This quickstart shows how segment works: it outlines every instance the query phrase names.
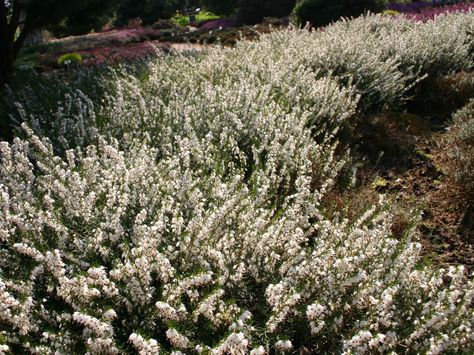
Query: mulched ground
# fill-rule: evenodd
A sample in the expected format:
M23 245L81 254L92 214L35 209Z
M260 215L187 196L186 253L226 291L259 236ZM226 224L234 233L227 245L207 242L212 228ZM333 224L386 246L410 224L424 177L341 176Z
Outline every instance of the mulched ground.
M422 212L422 220L419 228L423 247L423 254L430 260L447 265L464 264L469 270L474 271L474 214L473 207L468 204L452 177L447 152L447 122L437 123L430 118L424 118L413 115L407 115L408 119L402 124L389 127L387 134L395 138L393 144L399 146L399 150L380 165L374 164L365 173L373 179L378 176L373 188L379 192L385 193L391 198L397 201L401 209L407 211L413 207ZM386 121L395 122L394 117L390 117Z

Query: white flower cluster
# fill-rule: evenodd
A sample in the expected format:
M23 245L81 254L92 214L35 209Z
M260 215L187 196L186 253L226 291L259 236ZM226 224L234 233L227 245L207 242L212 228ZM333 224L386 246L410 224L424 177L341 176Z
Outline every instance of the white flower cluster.
M394 20L392 29L380 15L339 23L320 33L292 30L267 35L259 42L239 44L236 49L215 49L193 56L168 56L149 64L149 75L145 82L121 72L114 73L113 88L96 116L80 116L92 126L80 134L86 143L69 150L71 141L53 143L24 126L27 138L0 144L0 338L1 346L39 353L159 353L261 354L310 348L316 352L374 353L379 352L430 353L473 349L474 283L462 266L441 270L418 266L420 248L414 230L407 230L405 238L392 237L392 215L382 202L352 221L326 207L325 200L347 163L348 152L337 145L336 135L360 107L369 107L375 102L393 103L402 98L408 87L430 68L423 55L415 56L417 44L407 42L406 53L391 59L394 42L432 28L455 29L474 24L474 13L445 16L427 25ZM444 71L459 70L470 56L467 30L442 35L443 52L453 52L442 63ZM401 58L415 58L403 71ZM36 117L39 127L48 116Z
M118 348L115 346L115 342L113 338L114 332L112 326L109 324L101 321L92 316L86 315L79 312L74 312L72 319L83 326L84 330L83 334L87 338L86 342L88 350L94 353L100 353L115 354L119 352Z
M160 352L160 348L157 341L154 339L147 339L149 340L144 339L141 335L134 333L133 333L129 336L129 340L133 345L136 350L137 350L139 355L148 355L159 354Z
M172 328L171 328L166 331L166 336L170 342L173 346L174 347L180 349L185 349L191 346L189 339L185 336L179 333L176 329Z
M212 354L228 354L243 355L248 353L248 348L249 342L243 333L231 333L225 340L225 341L216 348L211 351Z
M288 352L292 350L293 348L292 342L289 340L278 340L274 345L276 350L278 350L282 352Z

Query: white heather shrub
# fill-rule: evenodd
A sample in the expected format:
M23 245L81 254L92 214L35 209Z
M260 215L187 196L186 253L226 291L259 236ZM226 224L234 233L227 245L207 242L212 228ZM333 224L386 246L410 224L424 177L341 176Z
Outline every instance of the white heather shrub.
M311 37L312 43L307 45L313 65L340 77L343 82L352 82L362 96L362 105L364 109L371 109L399 105L411 86L426 75L439 75L453 72L472 67L474 14L470 13L462 15L446 15L438 17L435 21L429 21L425 23L411 21L402 17L393 18L380 15L372 15L348 21L340 21L325 28L323 32Z
M369 46L375 45L379 48L383 62L394 58L405 75L412 73L417 74L442 75L472 67L473 34L472 29L474 25L472 12L467 14L446 14L438 16L435 21L416 22L400 17L395 20L393 18L377 15L362 17L349 21L335 23L331 29L336 32L343 28L354 33L363 38L375 39L376 43L368 42ZM375 47L369 51L375 51Z
M179 128L190 107L199 108L200 114L219 120L224 112L215 112L222 98L233 99L233 112L245 109L241 97L251 89L254 95L270 97L288 112L298 105L306 109L316 106L317 110L308 122L316 131L324 128L339 129L342 124L351 127L351 121L344 119L353 114L355 101L359 111L374 111L401 106L408 97L410 88L427 75L436 76L472 68L474 49L474 13L447 14L425 23L411 21L402 17L371 15L348 21L340 21L319 31L290 29L261 36L259 42L239 42L236 48L224 49L217 48L190 56L170 55L162 56L142 70L146 75L133 69L110 71L89 70L79 74L76 85L64 85L57 81L55 90L37 84L33 90L27 88L16 94L21 104L13 118L18 122L27 122L38 134L50 136L56 148L67 149L97 141L97 129L101 134L120 138L125 134L160 136L161 120L176 120ZM50 95L58 100L57 107L51 110ZM48 110L37 104L44 101L48 103ZM7 100L15 102L15 94ZM87 96L94 97L94 102L88 101Z
M292 192L276 205L272 185L283 182L286 174L274 174L270 167L257 169L254 183L246 184L241 175L224 178L219 174L190 168L182 156L192 155L193 145L182 145L176 156L158 160L157 150L138 143L127 152L117 150L117 143L102 141L84 150L68 151L65 160L55 156L49 144L33 135L29 140L1 145L1 285L3 337L9 347L69 353L83 349L93 353L120 353L132 346L137 351L211 349L217 353L244 353L258 347L284 349L305 344L322 353L331 349L349 352L388 351L408 348L415 352L462 349L472 345L472 306L474 290L462 267L436 271L415 268L420 246L411 240L412 231L401 241L390 237L390 214L374 207L353 223L325 215L319 204L322 189L312 188L314 162L326 161L321 177L330 185L332 170L337 170L338 162L325 155L306 133L298 132L294 138L306 136L305 144L293 156L297 176Z
M60 139L43 139L51 113L28 112L28 104L23 105L25 121L25 138L0 144L0 352L22 353L154 354L159 353L263 354L298 351L303 345L317 353L414 353L473 352L474 282L462 266L439 270L418 266L420 246L416 241L416 217L402 239L392 236L392 212L382 201L353 222L324 208L323 198L335 185L340 171L346 166L348 152L340 152L335 135L352 117L357 108L396 102L423 71L422 66L402 72L403 63L384 57L387 47L378 48L375 34L364 49L360 38L351 46L350 26L388 25L383 17L371 16L361 20L334 25L322 33L294 30L264 36L260 42L239 44L235 49L214 49L200 55L161 57L149 65L149 78L141 81L126 71L117 71L105 85L105 101L94 104L76 90L74 98L49 125L59 128L64 117L82 122L75 129L71 120ZM468 22L472 14L449 17L454 21ZM360 56L365 60L354 66L347 65ZM406 31L418 31L418 27L407 25Z

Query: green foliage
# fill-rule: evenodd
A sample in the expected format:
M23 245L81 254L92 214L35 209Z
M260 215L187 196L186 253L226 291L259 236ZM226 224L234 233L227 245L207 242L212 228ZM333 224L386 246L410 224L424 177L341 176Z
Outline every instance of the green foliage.
M201 11L197 14L196 19L197 22L212 20L220 18L220 16L208 11Z
M58 61L57 61L60 66L67 66L77 64L83 61L81 60L83 59L81 55L77 53L66 53L68 54L61 55L58 59Z
M15 67L19 69L23 70L26 68L31 69L37 67L39 64L39 54L35 52L34 53L26 54L21 54L15 63Z
M272 17L281 18L289 15L296 4L296 0L240 0L236 1L224 0L201 0L202 7L217 14L224 15L229 15L236 14L238 21L242 24L253 24L261 22L266 17Z
M382 10L384 5L384 0L300 0L295 7L294 11L301 25L305 25L308 21L313 26L317 27L325 25L337 20L341 17L354 17L362 14L367 11L376 12Z
M331 22L338 19L343 14L344 10L342 2L338 0L327 2L323 0L301 0L297 5L294 11L299 21L302 26L308 22L315 26L320 26Z

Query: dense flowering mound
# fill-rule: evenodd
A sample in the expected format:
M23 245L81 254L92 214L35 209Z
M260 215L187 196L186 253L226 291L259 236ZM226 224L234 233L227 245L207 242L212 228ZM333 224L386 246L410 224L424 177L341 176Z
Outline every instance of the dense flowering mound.
M97 103L71 86L53 110L36 109L29 92L17 107L27 138L0 145L0 352L65 353L169 353L260 354L295 351L304 346L318 353L370 353L374 352L435 353L473 349L473 322L474 283L461 266L441 269L420 266L415 217L403 235L393 234L391 207L382 201L354 218L328 208L324 198L352 171L348 152L336 142L339 130L351 128L351 118L357 110L373 111L405 100L408 89L427 74L448 72L471 68L472 58L474 14L442 16L426 24L374 16L336 23L323 31L289 30L262 36L260 42L242 42L232 49L215 49L189 56L162 56L149 65L145 79L116 70L103 85L107 96Z

